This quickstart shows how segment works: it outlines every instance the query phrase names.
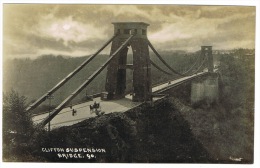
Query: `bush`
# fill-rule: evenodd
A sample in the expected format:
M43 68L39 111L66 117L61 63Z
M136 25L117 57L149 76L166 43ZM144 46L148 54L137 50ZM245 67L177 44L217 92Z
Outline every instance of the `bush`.
M16 91L12 90L8 93L3 95L3 160L6 161L21 161L24 159L20 157L22 156L26 156L30 148L29 145L30 136L32 135L34 130L33 125L33 123L31 119L31 114L25 111L25 107L26 99L24 96L20 96Z

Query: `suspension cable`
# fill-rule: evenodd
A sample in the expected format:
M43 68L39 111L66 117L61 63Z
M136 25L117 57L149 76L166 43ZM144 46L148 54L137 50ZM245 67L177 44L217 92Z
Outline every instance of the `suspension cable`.
M204 64L208 58L205 56L201 64L198 68L193 74L197 73Z
M153 51L156 55L164 64L164 65L168 67L172 72L181 76L185 76L184 75L175 70L166 63L165 61L159 54L152 45L148 39L147 42L148 40L148 44Z
M168 75L172 75L172 74L166 71L161 68L150 59L150 63L157 69Z
M199 63L199 57L202 55L198 56L198 57L196 61L188 70L183 73L181 73L175 70L166 63L165 61L156 50L150 42L148 39L148 44L153 51L156 55L164 64L166 66L173 72L176 74L180 75L181 76L186 76L188 72L189 73L197 63L198 61ZM205 59L204 57L204 59L198 70L195 72L199 72L198 71L205 62L205 61L207 58Z
M197 58L197 60L195 62L188 70L181 74L185 75L188 74L199 61L199 59L201 55L201 53Z

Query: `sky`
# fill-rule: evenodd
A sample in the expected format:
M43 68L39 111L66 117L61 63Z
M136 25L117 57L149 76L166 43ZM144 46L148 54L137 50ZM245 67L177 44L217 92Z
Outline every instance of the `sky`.
M199 50L201 45L212 45L214 49L255 48L255 23L256 11L255 7L243 6L223 6L167 5L80 5L44 4L3 4L3 54L4 58L35 58L47 54L73 56L83 56L92 54L104 44L113 34L113 27L112 22L125 22L130 21L150 23L147 33L148 38L158 51L168 50L178 50L195 51ZM110 48L107 48L103 53L109 53Z

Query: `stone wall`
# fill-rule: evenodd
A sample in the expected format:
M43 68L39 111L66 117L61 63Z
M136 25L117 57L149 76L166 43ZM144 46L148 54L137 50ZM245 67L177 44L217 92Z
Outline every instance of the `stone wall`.
M216 76L208 76L208 77L196 80L191 83L191 104L195 104L200 102L205 101L209 104L211 104L215 102L218 102L219 96L219 92L218 77Z

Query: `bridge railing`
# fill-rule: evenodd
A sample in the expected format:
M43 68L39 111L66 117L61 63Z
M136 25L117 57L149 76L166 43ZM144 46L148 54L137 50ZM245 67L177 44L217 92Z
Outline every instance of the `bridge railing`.
M155 90L154 92L156 93L160 93L169 89L173 87L175 87L191 80L197 77L203 76L208 74L208 72L202 72L196 75L193 75L189 77L183 77L184 79L176 83L170 84L167 86L163 88ZM175 80L181 79L182 78L179 78Z
M175 78L161 82L153 85L152 87L156 87L161 85L172 81L175 80L182 78L183 77L178 77L176 78Z

